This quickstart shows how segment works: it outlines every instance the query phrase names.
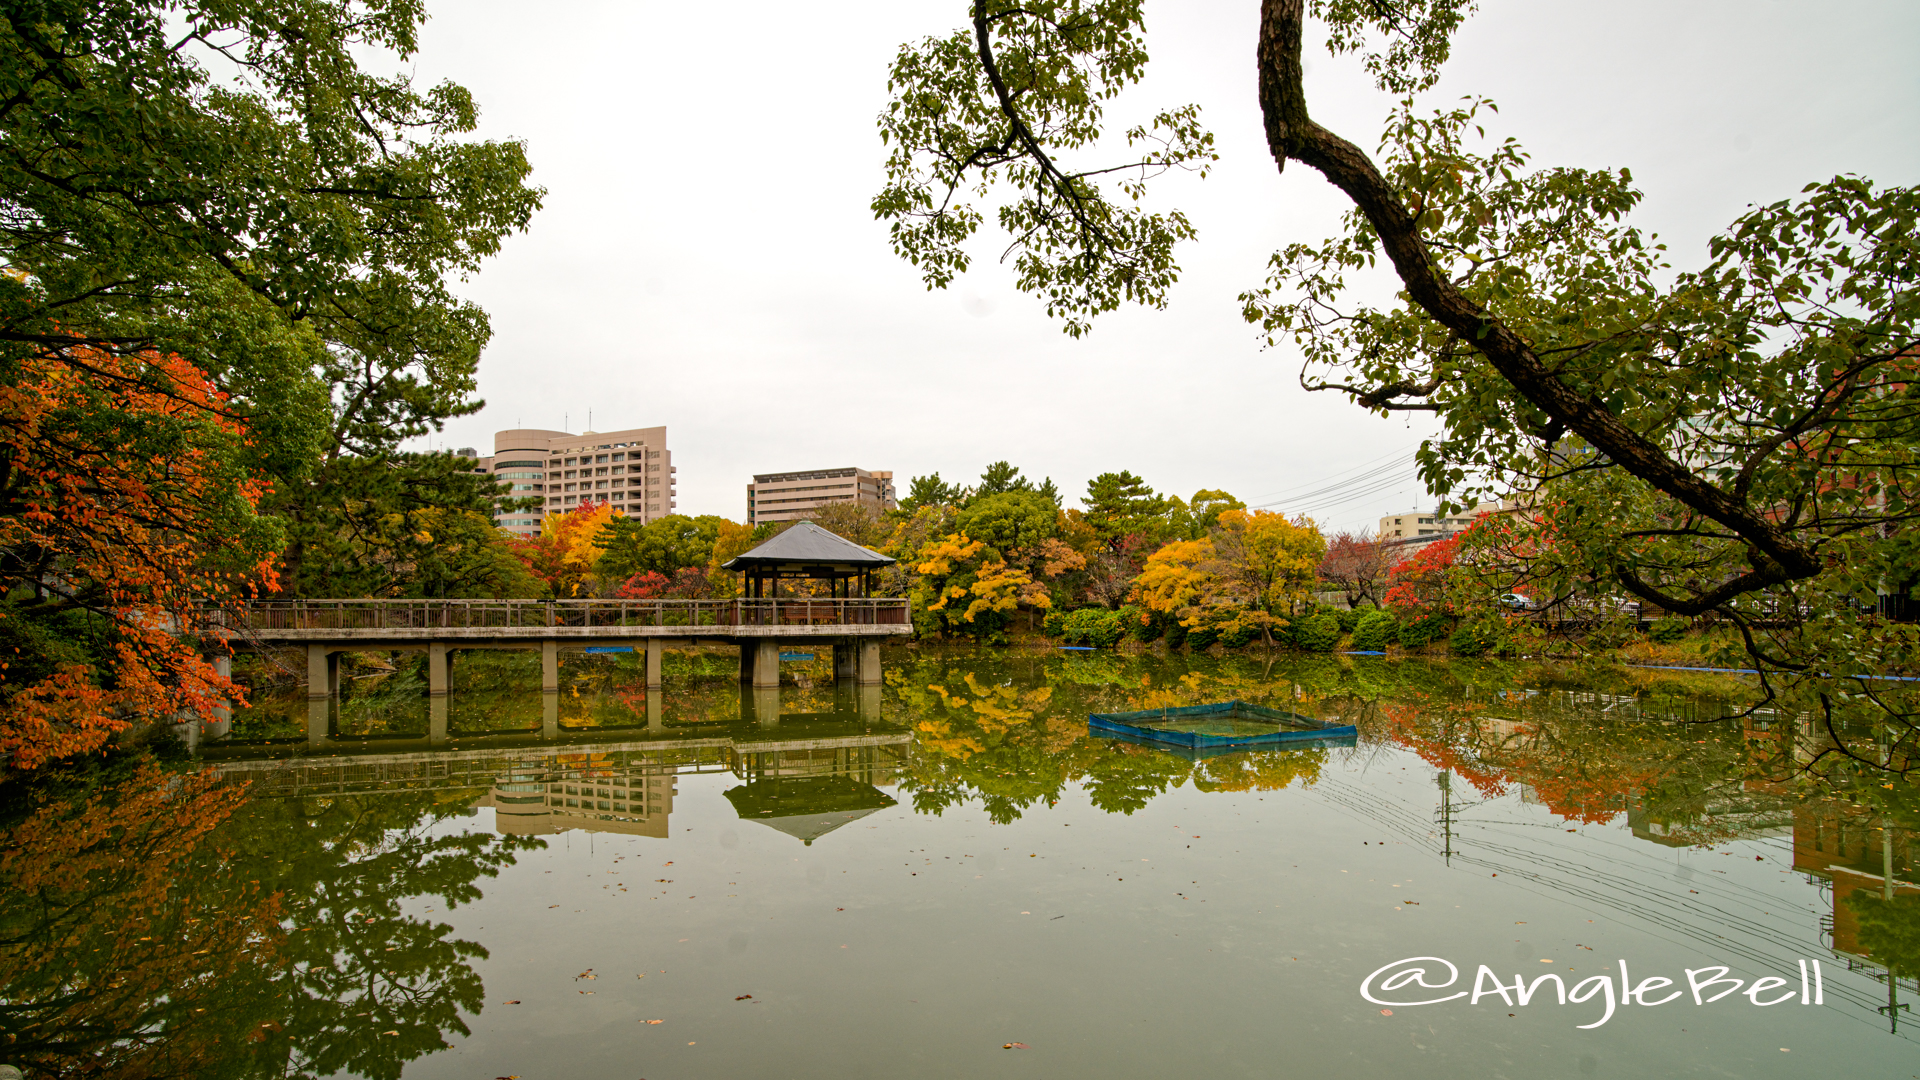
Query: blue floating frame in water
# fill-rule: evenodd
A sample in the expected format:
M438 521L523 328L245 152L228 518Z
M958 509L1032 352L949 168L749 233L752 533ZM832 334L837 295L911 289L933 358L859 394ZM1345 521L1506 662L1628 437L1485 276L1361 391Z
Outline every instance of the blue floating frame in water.
M1357 736L1357 729L1352 725L1332 725L1311 717L1234 700L1213 704L1112 714L1090 714L1088 721L1091 730L1099 733L1113 733L1134 739L1191 749L1203 749L1272 746ZM1186 719L1203 720L1211 717L1243 719L1295 726L1296 730L1279 730L1258 734L1212 735L1188 731L1175 731L1149 725L1154 722Z
M815 654L811 653L787 652L781 652L779 655L781 662L807 661L811 661L815 659Z

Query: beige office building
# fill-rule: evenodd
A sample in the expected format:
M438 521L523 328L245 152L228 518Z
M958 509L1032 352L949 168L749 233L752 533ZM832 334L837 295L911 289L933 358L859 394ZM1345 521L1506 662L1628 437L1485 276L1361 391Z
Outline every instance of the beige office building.
M545 514L559 514L578 507L583 500L607 504L631 517L649 521L673 513L676 504L675 472L664 426L606 432L571 433L541 429L515 429L496 433L494 454L477 459L476 470L491 473L511 486L511 497L543 497ZM542 515L501 512L495 516L496 525L520 535L538 535Z
M1470 511L1451 517L1441 516L1435 511L1410 511L1382 516L1375 538L1380 541L1423 537L1439 540L1466 530L1480 517L1488 513L1500 512L1503 508L1501 503L1490 502L1477 505Z
M897 507L892 471L872 471L851 467L782 473L757 474L747 488L747 524L751 525L798 520L810 516L818 509L840 503L857 503L871 506L878 512Z

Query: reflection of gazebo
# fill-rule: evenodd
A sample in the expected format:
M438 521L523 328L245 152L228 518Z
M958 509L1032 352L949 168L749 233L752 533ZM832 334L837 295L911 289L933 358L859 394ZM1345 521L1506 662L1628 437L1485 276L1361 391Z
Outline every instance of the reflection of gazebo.
M845 775L796 778L768 778L737 786L724 793L742 820L753 820L811 844L813 840L874 811L895 805L895 800L871 785Z
M799 521L766 542L722 565L722 569L743 573L747 584L745 595L760 599L769 593L765 583L788 579L828 580L830 597L868 596L870 591L872 571L897 561L841 537L809 521Z

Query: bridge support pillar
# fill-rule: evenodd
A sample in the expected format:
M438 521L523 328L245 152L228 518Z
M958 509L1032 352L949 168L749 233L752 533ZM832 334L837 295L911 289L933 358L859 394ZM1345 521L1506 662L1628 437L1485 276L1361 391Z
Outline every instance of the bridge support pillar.
M739 681L743 686L752 684L754 676L754 665L756 653L756 643L750 640L744 640L739 643L740 654L739 663Z
M433 697L443 697L448 693L449 675L448 652L446 644L442 642L430 642L428 646L428 673L429 695Z
M449 740L449 705L446 695L429 698L429 726L428 739L429 745L438 746L446 745Z
M650 637L645 644L645 662L646 686L648 690L658 690L662 688L662 663L665 644L659 639Z
M541 644L542 668L542 691L548 693L555 693L559 690L558 667L558 642L554 640L544 640Z
M308 700L332 698L339 694L339 654L328 645L315 643L308 646Z
M230 734L232 711L231 702L223 698L212 708L210 717L202 719L198 722L197 735L204 738L223 739ZM226 678L231 678L231 657L223 655L211 658L216 675ZM197 746L198 739L191 740Z
M753 646L755 651L752 675L752 687L757 690L770 688L778 690L780 674L780 644L777 640L763 638L755 641Z
M543 711L541 739L553 740L558 738L560 733L559 720L559 699L557 693L553 694L543 694Z
M858 646L859 654L857 682L863 686L877 686L883 683L880 642L871 639L859 640Z
M308 707L307 741L310 747L319 747L328 743L330 735L332 701L324 696L317 698L309 698Z
M856 691L856 714L870 723L881 719L881 684L861 684Z
M763 728L777 727L780 719L780 704L778 687L765 687L755 686L743 698L743 714Z
M663 693L656 689L649 689L646 695L646 708L647 726L650 733L656 734L664 732L663 711Z
M857 646L852 640L836 642L833 646L833 668L836 681L855 680L858 655Z

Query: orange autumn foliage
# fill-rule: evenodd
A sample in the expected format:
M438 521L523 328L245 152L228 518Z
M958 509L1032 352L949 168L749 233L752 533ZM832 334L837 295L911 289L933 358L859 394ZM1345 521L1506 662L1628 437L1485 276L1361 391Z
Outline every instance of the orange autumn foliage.
M187 714L207 715L224 701L242 702L238 688L217 673L207 654L224 649L209 607L277 588L271 540L254 512L266 486L234 463L247 435L207 375L175 356L116 355L85 347L69 347L19 359L0 397L0 592L30 591L32 600L0 612L0 620L22 617L22 610L86 612L99 631L92 663L65 658L40 671L14 671L12 660L0 661L0 757L23 769L94 748L134 722L165 723Z

